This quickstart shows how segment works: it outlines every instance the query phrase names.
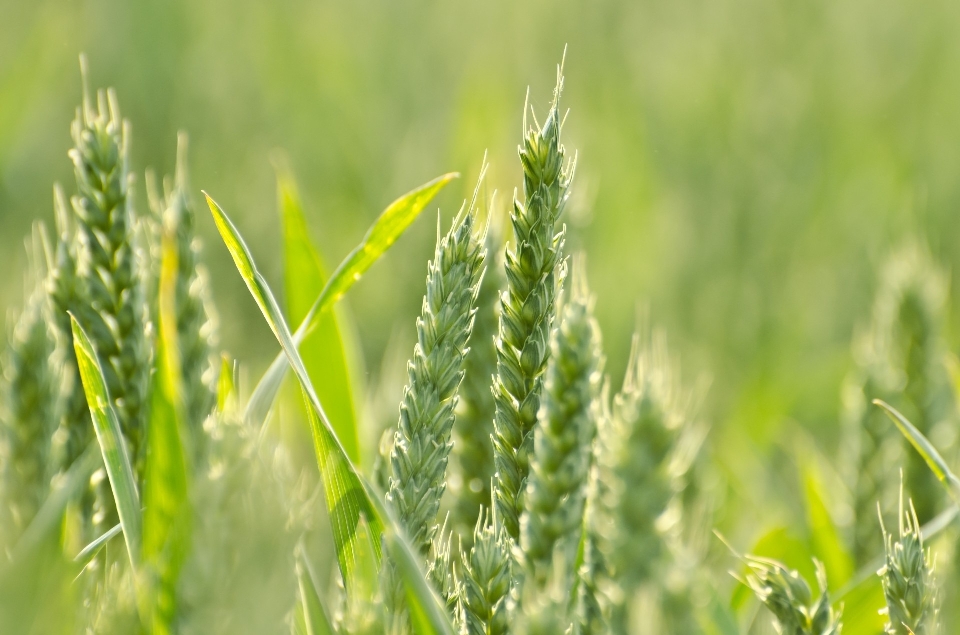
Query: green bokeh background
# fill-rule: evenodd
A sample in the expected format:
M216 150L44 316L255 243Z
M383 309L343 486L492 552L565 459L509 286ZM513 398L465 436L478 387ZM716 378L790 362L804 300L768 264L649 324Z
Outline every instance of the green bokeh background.
M827 454L837 445L840 384L851 364L850 335L868 316L878 268L897 246L917 236L950 271L957 264L960 195L960 4L943 0L915 3L904 0L705 0L432 2L424 1L41 1L0 0L0 307L18 307L25 259L21 242L34 218L52 222L51 184L71 185L69 123L81 96L77 53L88 53L93 86L115 86L124 115L133 123L132 154L139 206L144 207L143 169L172 172L178 129L190 132L192 184L211 193L233 215L275 288L280 289L279 229L271 152L285 150L301 187L315 239L330 264L342 258L389 200L436 175L453 169L465 175L436 201L447 220L472 188L485 149L492 164L489 182L503 211L521 177L516 152L527 85L534 108L543 113L566 44L566 146L580 155L568 218L570 251L585 249L614 385L619 383L639 310L666 329L689 382L712 380L699 412L713 425L713 450L743 502L736 512L769 522L781 502L782 447L794 428L806 430ZM366 367L373 378L392 335L411 346L436 225L428 212L348 296ZM204 212L199 223L221 316L223 345L258 375L277 348Z

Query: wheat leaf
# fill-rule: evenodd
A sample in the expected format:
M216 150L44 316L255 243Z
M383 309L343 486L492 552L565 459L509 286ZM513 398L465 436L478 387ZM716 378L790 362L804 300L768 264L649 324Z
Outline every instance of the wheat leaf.
M360 464L360 451L354 395L347 352L339 324L341 316L332 311L326 311L318 316L316 329L300 343L300 351L309 375L326 410L333 428L353 463ZM277 187L283 231L284 280L288 319L296 324L307 315L314 300L322 291L328 278L319 252L309 237L309 232L297 188L292 176L280 163L277 167Z
M121 433L118 419L108 394L101 366L90 340L75 318L71 315L74 347L84 390L103 457L103 461L114 497L130 560L135 570L140 568L141 530L141 516L139 498L129 456Z
M177 252L172 236L166 235L163 240L159 297L159 334L157 342L157 367L153 380L145 473L143 525L143 562L151 587L147 596L150 606L153 633L169 633L176 611L176 588L178 576L189 545L191 517L188 490L188 477L183 438L185 419L177 333L175 302L177 268Z
M960 478L953 474L946 462L926 437L897 410L882 400L876 399L872 402L883 409L893 421L898 428L925 461L935 475L944 485L955 502L960 503Z
M344 259L331 276L292 338L298 346L315 327L321 315L346 293L350 288L393 244L441 189L459 175L454 172L438 177L402 196L388 206L370 228L359 245ZM255 388L246 408L245 417L251 424L259 425L265 420L284 378L288 365L285 357L281 352L274 360Z
M373 535L380 534L379 519L373 512L358 474L332 429L307 373L292 336L269 286L258 271L250 253L238 231L225 213L213 199L207 196L207 201L218 229L240 273L281 347L301 386L305 398L334 539L341 574L348 589L352 586L357 566L356 551L357 531L362 510L368 517Z

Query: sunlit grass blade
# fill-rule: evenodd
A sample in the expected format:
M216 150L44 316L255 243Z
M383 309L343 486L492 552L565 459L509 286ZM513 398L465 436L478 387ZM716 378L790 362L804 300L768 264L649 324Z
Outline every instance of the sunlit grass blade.
M946 462L926 437L921 433L897 410L882 400L876 398L872 403L884 409L901 432L926 462L934 474L944 485L955 502L960 503L960 478L953 474Z
M306 561L306 555L302 549L298 549L298 558L296 564L296 568L300 598L300 609L303 614L304 626L307 635L334 635L335 632L320 598L318 588L312 576L309 565Z
M369 229L361 242L340 264L331 276L292 338L297 345L312 331L321 315L349 290L352 285L387 251L443 187L459 176L454 172L438 177L402 196L389 205ZM282 383L287 367L287 361L281 352L274 360L255 388L246 408L245 417L251 424L259 425L265 420Z
M332 429L307 373L288 326L284 320L271 290L257 269L250 253L234 225L212 198L206 197L218 229L241 275L282 348L300 384L308 406L307 410L309 417L340 569L346 588L351 588L357 567L356 544L361 511L367 516L373 536L378 536L382 530L378 516L374 514L358 474Z
M342 316L332 310L319 313L314 331L300 343L300 352L309 375L334 429L350 459L356 464L360 464L360 451L354 395L348 358L339 323ZM284 283L288 319L293 323L298 323L305 318L314 300L322 292L328 277L318 250L311 240L298 191L292 175L279 161L277 171L277 188L283 231Z
M235 407L237 396L236 380L234 374L236 372L235 365L228 355L224 353L221 357L221 362L217 385L216 404L217 413L224 413L228 408Z
M420 635L454 635L455 631L448 615L443 601L430 585L419 563L415 550L404 536L397 520L383 502L383 495L375 491L370 483L362 479L368 499L372 501L376 511L383 520L383 539L393 564L397 569L406 586L407 604L414 632Z
M114 497L130 561L136 571L140 569L141 539L141 507L129 456L121 433L118 419L108 394L101 366L91 342L75 318L71 314L71 323L74 346L81 378L107 474Z
M177 267L177 251L172 236L165 235L163 241L159 291L159 330L157 344L157 366L153 380L150 417L147 433L149 451L146 457L143 523L143 566L149 586L147 597L152 615L148 617L154 634L169 633L176 614L176 588L178 576L190 542L191 511L188 495L188 474L183 439L185 418L178 344L175 302Z
M802 479L812 551L825 567L831 590L835 590L847 582L853 573L853 561L841 538L839 530L824 500L824 494L827 490L813 460L802 467Z
M75 498L89 482L89 478L102 463L102 458L96 445L91 443L63 476L41 507L18 541L11 556L14 560L29 552L41 543L46 536L58 525L69 502Z
M88 563L99 549L103 545L122 532L122 527L119 523L87 545L75 556L74 561L80 563L84 566Z

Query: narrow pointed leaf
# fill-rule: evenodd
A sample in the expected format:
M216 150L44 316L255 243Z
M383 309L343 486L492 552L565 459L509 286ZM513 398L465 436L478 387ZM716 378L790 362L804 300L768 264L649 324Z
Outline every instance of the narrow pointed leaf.
M91 342L75 318L71 314L71 322L75 351L79 368L79 372L110 484L114 497L130 560L135 570L140 568L141 540L141 510L135 479L116 413L113 408L107 389L101 366Z
M297 347L315 326L320 316L336 303L392 245L443 187L459 175L455 173L450 173L436 178L404 195L389 205L370 228L359 245L343 260L328 280L295 333L293 339ZM285 356L281 353L274 360L256 387L247 406L245 418L254 425L259 425L265 420L282 383L288 365Z
M334 630L321 601L318 591L305 561L306 555L301 551L296 567L300 595L301 609L303 613L305 628L307 635L334 635Z
M812 459L804 466L802 474L807 513L807 518L812 550L816 556L824 565L831 592L848 582L853 573L853 561L842 540L838 529L824 501L824 486Z
M311 380L326 411L334 430L351 460L360 465L360 450L355 403L347 352L342 336L339 322L342 316L331 310L319 314L316 326L300 345L300 352ZM291 174L278 166L277 185L283 232L284 284L288 319L293 323L298 323L306 317L314 300L322 292L328 277L319 252L311 240L296 185Z
M119 523L84 547L77 555L73 560L85 566L101 546L122 532L122 527Z
M944 485L953 499L960 504L960 479L952 472L944 459L926 437L897 410L882 400L875 399L873 403L883 408L901 432L915 448L928 465L935 475Z
M164 236L159 289L159 331L157 343L157 367L154 375L148 431L148 450L146 460L143 523L143 564L149 586L147 600L150 605L152 632L156 634L169 633L176 614L176 595L177 579L189 545L191 517L188 495L188 478L183 439L184 421L176 314L174 306L177 270L177 252L170 236Z
M357 472L332 429L307 373L288 326L284 320L271 290L257 269L250 253L234 225L212 198L206 197L218 229L241 275L282 348L303 390L312 431L340 569L346 588L351 588L357 564L356 543L361 512L367 516L373 535L379 535L382 530L379 519L373 512Z

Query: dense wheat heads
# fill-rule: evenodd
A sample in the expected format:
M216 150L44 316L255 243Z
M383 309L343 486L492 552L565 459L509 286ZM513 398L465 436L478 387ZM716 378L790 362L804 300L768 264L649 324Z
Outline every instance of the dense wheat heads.
M516 243L505 255L506 289L501 296L501 310L497 351L497 370L493 388L495 400L494 449L496 472L495 494L498 513L509 536L515 541L519 540L519 517L523 509L522 494L529 469L529 457L533 448L533 430L539 409L541 388L549 352L548 340L554 314L555 297L562 278L561 259L564 231L558 228L558 220L567 196L574 165L565 161L565 151L560 142L561 124L559 100L562 89L562 74L558 68L558 79L553 101L543 125L526 129L524 142L519 152L523 170L524 203L515 199L511 219Z
M589 294L583 262L581 258L575 266L570 297L560 310L559 323L551 338L551 351L538 421L535 430L534 452L524 500L525 510L521 518L520 544L529 573L526 582L541 587L546 585L558 557L561 567L568 573L573 570L582 527L587 479L591 464L591 449L601 408L599 399L603 365L599 327L592 315L593 300Z
M0 544L10 544L28 525L47 494L51 468L49 442L55 424L58 378L52 358L54 341L48 327L49 317L48 298L42 285L45 274L44 257L39 241L34 240L32 273L27 276L28 296L25 307L14 322L9 336L7 349L0 362L0 478L3 521L0 531Z
M496 509L481 510L473 536L473 544L468 553L462 553L462 579L458 614L461 630L469 635L504 635L509 632L508 623L508 601L513 579L512 574L513 560L510 553L510 540L496 516Z
M903 510L903 499L901 493L899 515L899 539L883 530L885 549L885 564L878 572L882 582L886 604L885 612L888 620L884 631L890 635L927 635L937 631L937 592L934 579L931 553L924 545L916 513L911 502L909 510Z
M189 192L187 161L188 140L185 132L178 136L177 164L174 181L164 183L165 195L163 203L162 222L176 238L178 271L176 289L176 301L178 340L180 348L186 414L191 425L199 427L209 413L214 401L216 374L216 319L205 270L200 264L201 245L195 231L195 211Z
M826 579L822 568L818 562L817 572L820 595L815 600L808 584L797 571L788 569L780 563L772 560L747 556L744 561L751 571L746 578L746 583L755 593L760 600L774 615L776 631L782 635L839 635L841 628L840 616L831 607L829 597L826 591Z
M150 366L149 323L134 236L134 221L128 164L129 129L121 119L115 93L99 91L95 111L86 94L71 130L75 146L69 153L74 165L78 193L72 199L80 243L79 274L83 279L84 296L75 311L84 328L90 335L101 361L110 396L113 400L135 467L139 467L143 461L144 399Z

